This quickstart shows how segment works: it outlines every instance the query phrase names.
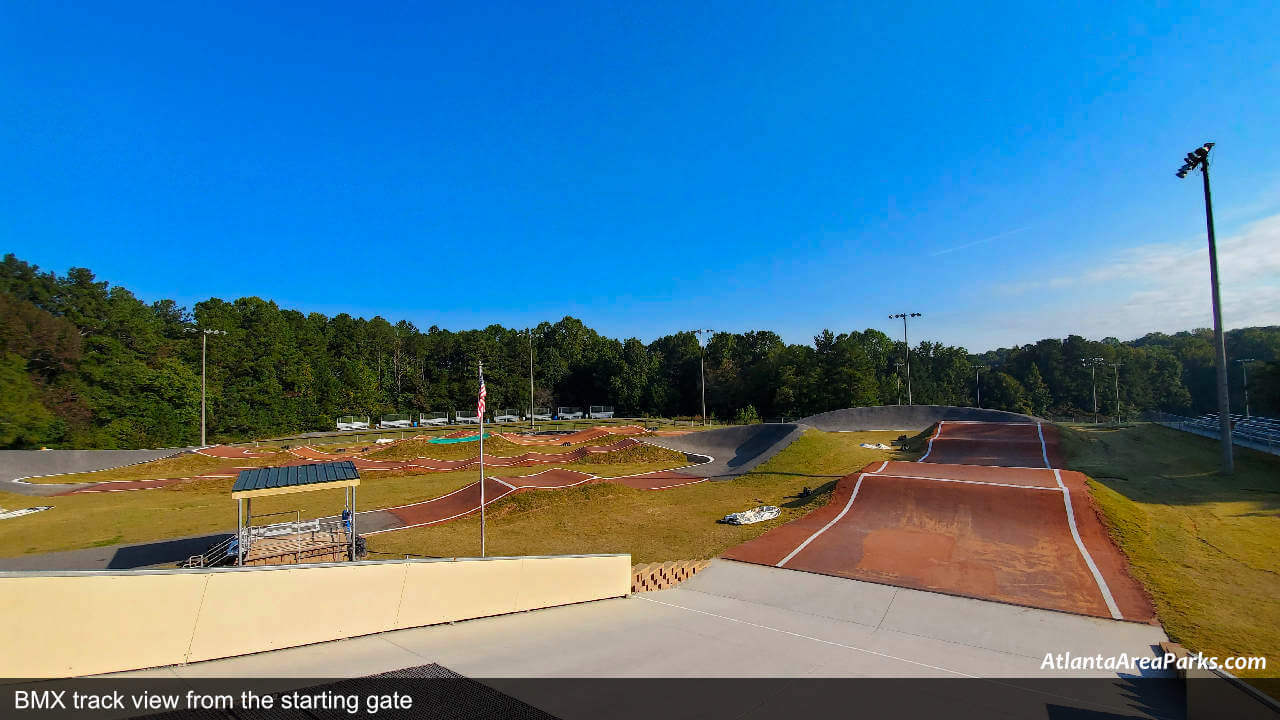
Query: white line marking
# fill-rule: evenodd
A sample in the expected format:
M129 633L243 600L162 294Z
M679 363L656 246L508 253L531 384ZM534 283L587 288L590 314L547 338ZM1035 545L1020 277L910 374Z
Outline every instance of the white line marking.
M1070 529L1075 542L1081 554L1092 574L1107 606L1113 618L1120 620L1124 619L1114 600L1104 579L1084 545L1077 529L1069 490L1062 481L1059 470L1055 469L1053 473L1063 494L1066 511Z
M837 516L818 531L814 533L775 565L775 567L784 567L786 563L792 559L814 540L842 519L849 510L852 504L856 498L862 482L863 477L868 473L864 473L859 475L852 494L845 506Z
M403 530L435 524L458 518L479 510L479 504L476 507L448 517L421 523L363 533L365 535L379 534L387 532ZM514 492L514 489L503 493L503 494L491 499L486 499L485 506L491 504Z
M1042 455L1046 468L1052 468L1047 457L1047 451L1044 438L1041 424L1037 422L1036 427L1042 451Z
M1019 484L946 478L921 476L905 475L894 473L883 475L876 473L867 473L874 477L928 480L942 482L973 484L1037 490L1059 491L1059 488L1034 485L1025 485Z
M493 480L513 490L517 490L516 486L515 486L497 477L489 476L491 477L487 478Z
M932 451L933 443L934 439L940 435L943 423L943 421L939 421L938 425L933 436L929 437L927 452L916 462L924 462Z
M653 603L679 609L757 628L829 645L843 648L875 656L906 663L962 677L977 679L979 676L970 675L965 673L880 652L794 632L731 617L661 601L636 594L631 597Z

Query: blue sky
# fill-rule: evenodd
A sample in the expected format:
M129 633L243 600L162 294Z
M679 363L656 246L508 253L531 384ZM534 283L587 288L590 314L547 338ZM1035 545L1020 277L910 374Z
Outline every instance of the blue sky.
M1072 333L1125 336L1209 325L1202 200L1198 180L1173 177L1183 154L1206 140L1216 141L1214 185L1228 327L1280 322L1280 79L1276 2L1248 3L918 3L639 3L622 5L350 3L285 7L274 3L8 3L0 11L0 240L0 249L54 271L82 265L148 299L262 296L304 311L366 315L457 329L577 316L607 335L651 339L681 328L775 329L789 341L806 342L823 328L901 330L886 315L904 310L925 312L912 335L982 349Z

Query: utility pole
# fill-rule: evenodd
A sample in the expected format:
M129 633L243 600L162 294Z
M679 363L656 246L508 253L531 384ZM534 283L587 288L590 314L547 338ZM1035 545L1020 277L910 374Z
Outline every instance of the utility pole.
M984 366L975 366L975 385L977 408L981 409L979 373L983 370L988 369Z
M201 396L200 443L202 447L207 445L206 440L206 373L207 341L208 335L227 335L226 331L209 329L203 329L195 327L184 328L184 332L191 333L201 333L202 346L201 369Z
M1113 367L1114 372L1116 412L1116 425L1119 426L1121 422L1121 409L1120 398L1118 388L1118 369L1123 363L1118 362L1106 363L1112 367Z
M1234 473L1233 449L1232 445L1225 343L1221 317L1221 308L1216 243L1212 208L1209 167L1209 153L1215 144L1211 142L1207 142L1186 155L1183 166L1175 174L1180 178L1185 178L1187 174L1198 167L1202 171L1210 266L1212 309L1214 325L1220 432L1223 474Z
M1242 372L1242 381L1243 399L1246 412L1246 419L1250 418L1249 404L1247 386L1247 364L1256 361L1252 358L1245 358L1234 361L1240 364Z
M705 397L705 392L706 388L705 381L705 349L703 345L702 338L703 333L713 333L714 331L710 329L695 329L690 332L698 334L698 342L700 349L700 366L701 388L701 400L703 425L706 426L707 420Z
M1094 412L1094 423L1098 424L1098 415L1099 411L1098 404L1096 382L1096 370L1099 364L1105 363L1105 359L1101 357L1093 357L1095 358L1082 359L1082 365L1091 368L1092 384L1093 412Z
M908 405L913 404L912 395L909 358L910 350L907 328L907 322L908 318L922 317L922 313L912 312L910 313L901 313L888 315L890 319L896 319L901 318L903 322L904 336L904 344L906 347L906 371L908 395Z

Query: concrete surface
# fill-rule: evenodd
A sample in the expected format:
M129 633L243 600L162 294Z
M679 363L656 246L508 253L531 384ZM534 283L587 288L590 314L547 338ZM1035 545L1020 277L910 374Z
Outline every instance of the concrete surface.
M1000 422L1036 422L1035 417L1002 411L968 407L921 405L886 405L835 410L799 419L797 423L825 431L909 430L920 431L941 420Z
M52 678L113 672L245 655L396 630L625 596L630 591L630 556L615 554L385 561L194 570L0 573L0 636L5 638L5 652L0 654L0 677ZM46 623L30 621L42 617L73 618L74 622Z
M1135 692L1150 692L1113 673L1092 673L1104 682L1031 686L1062 674L1039 669L1045 653L1153 655L1152 646L1166 638L1160 629L725 561L713 561L713 565L676 589L531 612L400 631L221 660L154 669L136 675L184 678L213 677L354 677L435 662L474 678L603 678L650 677L687 678L746 677L775 678L862 677L979 678L990 686L990 717L1045 716L1046 706L1136 717L1145 716L1142 708L1167 708L1176 698L1135 696ZM513 683L508 687L497 681L495 687L555 714L562 686ZM912 692L940 693L935 702L942 711L957 695L987 697L967 683L911 685ZM617 688L579 683L574 692L607 694ZM665 717L693 716L679 707L663 706Z
M32 496L48 496L89 486L89 483L73 484L45 484L19 482L21 478L59 474L97 471L147 462L185 452L194 448L169 448L146 450L0 450L0 491Z
M645 438L645 442L689 455L711 457L710 462L678 469L680 473L716 479L729 479L746 473L768 460L803 434L805 427L792 423L760 424L722 428L690 433L685 435Z
M677 588L625 598L369 636L337 645L329 643L165 669L179 677L219 676L354 677L427 661L438 662L471 677L952 677L1018 678L1063 676L1039 668L1046 653L1153 655L1153 646L1168 638L1159 627L1104 620L721 560ZM1095 672L1093 677L1108 677L1115 673Z

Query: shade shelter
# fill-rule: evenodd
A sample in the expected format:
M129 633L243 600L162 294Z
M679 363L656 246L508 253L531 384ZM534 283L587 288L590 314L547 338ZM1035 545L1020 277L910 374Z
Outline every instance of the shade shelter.
M237 503L237 565L243 565L255 536L255 530L252 526L252 502L254 498L341 488L345 489L345 509L351 526L342 528L350 547L350 559L356 558L356 489L360 483L360 478L352 460L279 467L256 468L240 471L232 490L232 497ZM315 521L316 529L319 529L319 521Z

